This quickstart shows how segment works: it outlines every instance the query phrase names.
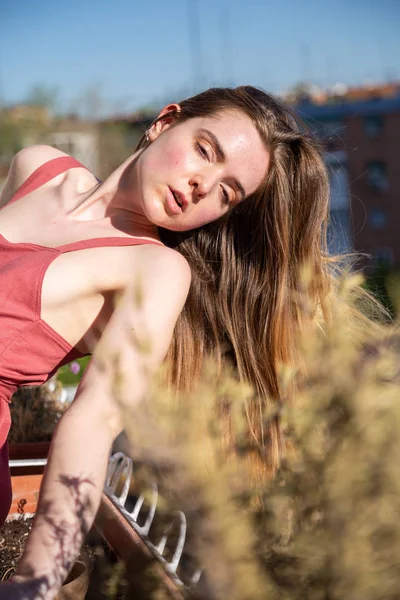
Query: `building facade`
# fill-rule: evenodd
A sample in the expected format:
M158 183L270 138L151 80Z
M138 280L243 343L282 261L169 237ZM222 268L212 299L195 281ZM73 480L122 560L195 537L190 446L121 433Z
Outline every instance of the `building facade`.
M297 110L313 132L319 136L326 149L326 161L329 169L331 186L331 223L329 233L330 250L335 253L354 251L368 255L371 259L365 258L364 265L375 267L379 265L400 266L400 92L392 98L373 98L361 101L347 101L319 106L311 105L298 106Z

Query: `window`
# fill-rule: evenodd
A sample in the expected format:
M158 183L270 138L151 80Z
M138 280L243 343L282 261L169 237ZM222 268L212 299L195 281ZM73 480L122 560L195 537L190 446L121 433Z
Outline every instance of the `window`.
M373 254L374 261L375 265L381 267L386 267L394 265L394 253L391 247L384 247L376 250Z
M381 229L386 227L388 218L386 211L379 207L374 207L370 212L369 216L369 220L370 224L373 229Z
M328 166L328 170L330 186L330 204L331 210L350 209L350 197L348 177L348 173L346 165L338 160L336 162L332 159ZM334 156L332 152L330 156Z
M389 187L389 183L387 175L387 171L385 163L381 161L375 161L367 164L367 176L369 185L374 191L379 192L384 192L388 191Z
M347 156L341 151L325 153L325 158L328 168L330 183L330 220L328 228L328 245L330 253L336 255L345 254L352 251L352 239L350 211L350 197L347 166L346 161Z
M328 121L320 121L317 125L317 133L319 137L326 140L332 138L332 137L340 139L344 132L346 128L343 121L337 120L330 120Z
M378 116L369 116L364 119L364 130L368 138L373 138L379 136L383 129L383 122L382 117Z

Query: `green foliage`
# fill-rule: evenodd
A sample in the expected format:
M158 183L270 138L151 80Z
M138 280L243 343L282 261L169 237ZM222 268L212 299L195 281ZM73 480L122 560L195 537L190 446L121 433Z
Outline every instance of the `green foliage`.
M80 369L78 373L74 373L71 369L71 365L65 365L58 370L57 374L57 378L60 383L64 386L77 386L90 360L91 356L86 356L74 362L79 363Z
M396 310L394 303L394 298L397 296L393 284L399 278L399 274L394 270L383 265L381 265L373 274L366 279L365 286L389 312L393 316L395 316Z
M23 146L23 132L20 124L14 122L5 116L0 114L0 159L6 160L10 163L12 158Z

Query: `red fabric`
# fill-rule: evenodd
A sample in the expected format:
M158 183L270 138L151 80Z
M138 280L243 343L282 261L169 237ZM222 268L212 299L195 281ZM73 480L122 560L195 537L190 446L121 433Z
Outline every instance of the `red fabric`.
M8 445L6 441L0 449L0 527L5 521L9 512L12 501L12 496L11 479L8 461Z
M21 386L42 384L50 378L60 366L66 364L82 355L46 323L41 318L41 294L42 282L47 269L53 260L60 254L91 247L108 246L136 245L152 243L162 244L141 239L115 237L90 239L53 248L27 243L12 243L0 235L0 439L0 525L10 506L8 456L6 441L10 425L9 403L14 392ZM71 168L84 167L81 163L70 157L59 157L46 163L34 172L19 189L9 202L14 202L43 185L57 175Z
M34 171L20 187L9 202L8 201L7 206L11 203L16 201L20 198L35 190L49 181L58 175L72 168L87 168L81 163L72 157L66 156L58 157L47 162Z

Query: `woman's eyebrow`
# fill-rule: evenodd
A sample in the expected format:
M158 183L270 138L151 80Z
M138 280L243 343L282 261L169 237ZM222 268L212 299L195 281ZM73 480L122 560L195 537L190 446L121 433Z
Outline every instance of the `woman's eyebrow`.
M210 138L215 148L217 156L218 161L222 162L226 160L226 155L217 137L216 137L214 133L207 129L203 128L199 130L200 131L198 132L204 134Z
M218 161L223 162L226 160L226 155L218 139L213 132L205 128L201 128L198 133L204 134L209 137L215 148L216 153ZM239 192L241 196L241 200L246 199L246 193L241 183L235 178L233 180L234 185Z

